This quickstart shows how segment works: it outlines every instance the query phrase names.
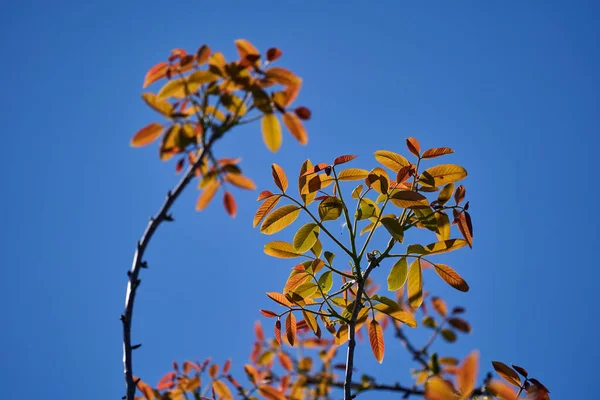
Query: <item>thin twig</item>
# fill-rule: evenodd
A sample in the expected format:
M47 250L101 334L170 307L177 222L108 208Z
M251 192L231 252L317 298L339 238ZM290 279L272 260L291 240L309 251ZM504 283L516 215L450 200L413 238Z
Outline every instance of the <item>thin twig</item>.
M373 390L378 391L386 391L402 393L410 395L424 395L424 392L422 390L414 388L410 388L400 385L399 383L389 384L367 383L365 384L357 382L351 382L350 385L351 388L361 391ZM333 387L344 388L344 382L330 380L326 380L327 384ZM324 381L318 379L318 378L306 376L306 384L318 384Z

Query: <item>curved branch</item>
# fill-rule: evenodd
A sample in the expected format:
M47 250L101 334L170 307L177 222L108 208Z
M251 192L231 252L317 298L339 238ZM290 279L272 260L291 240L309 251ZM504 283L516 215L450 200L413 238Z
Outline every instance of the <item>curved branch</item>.
M123 359L126 384L126 400L134 400L137 382L133 379L132 360L132 351L140 345L132 346L131 341L131 331L134 303L137 290L141 281L139 275L142 268L146 267L146 263L143 260L144 253L153 235L162 222L173 220L169 212L174 203L193 178L195 169L201 167L205 157L210 152L215 140L211 140L204 149L203 148L194 165L190 166L184 175L173 190L168 192L165 201L155 216L151 218L140 240L137 244L137 248L134 255L131 269L128 273L128 282L125 301L125 308L124 312L121 316L121 320L123 324Z

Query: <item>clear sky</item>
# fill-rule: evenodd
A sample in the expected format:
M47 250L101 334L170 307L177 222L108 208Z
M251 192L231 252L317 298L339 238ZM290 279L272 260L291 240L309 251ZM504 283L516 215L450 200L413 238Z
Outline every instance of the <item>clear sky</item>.
M452 265L468 280L472 291L461 295L433 279L430 286L454 305L467 306L474 333L439 349L463 358L472 347L480 350L485 371L493 359L524 366L550 388L554 399L589 398L596 386L598 270L593 248L598 242L595 207L600 99L600 3L592 1L425 2L291 1L269 2L46 1L32 0L4 4L0 17L2 143L1 254L0 380L4 398L118 399L124 392L121 359L121 323L126 277L134 248L147 222L177 179L173 165L158 162L156 146L132 150L128 140L138 128L158 118L140 99L142 79L147 69L177 47L193 50L204 42L232 57L236 38L246 38L262 49L277 45L285 52L282 61L305 80L298 103L312 108L309 146L301 147L287 134L281 151L273 156L262 145L259 125L246 126L219 145L218 154L243 157L243 167L261 189L273 188L269 165L276 162L292 174L307 157L319 163L347 153L360 155L355 166L370 167L374 150L385 149L405 153L404 138L415 135L424 147L451 146L457 153L447 160L461 164L470 171L466 183L474 223L475 247L452 255ZM240 211L235 221L226 216L218 201L202 214L193 211L197 192L192 186L174 208L176 223L161 228L146 256L151 269L144 271L135 314L134 338L144 346L136 352L135 372L153 383L169 369L172 360L232 357L238 376L251 348L253 322L260 317L257 309L272 307L264 292L280 290L292 264L264 256L262 246L272 239L250 227L257 193L236 191ZM374 363L365 343L360 345L359 360L374 375L406 382L410 359L391 339L383 366ZM277 237L289 241L292 230Z

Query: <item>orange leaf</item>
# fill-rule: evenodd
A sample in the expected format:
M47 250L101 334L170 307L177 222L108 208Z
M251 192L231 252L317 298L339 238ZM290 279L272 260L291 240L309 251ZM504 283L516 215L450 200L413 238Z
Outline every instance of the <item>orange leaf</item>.
M416 156L419 157L420 153L420 144L417 139L413 138L414 137L410 137L406 139L406 143L409 150L412 153Z
M159 138L163 131L163 126L159 123L151 123L138 131L133 137L130 143L132 147L141 147L149 144Z
M501 362L497 361L493 361L492 364L494 368L499 375L509 383L516 386L516 387L520 387L521 385L520 379L517 373L511 368L505 364Z
M225 383L219 380L217 380L212 383L212 387L214 391L219 397L219 399L224 400L229 400L233 399L232 393Z
M147 73L144 80L143 84L143 88L145 88L151 84L165 77L166 73L168 69L168 64L165 62L160 62L152 67Z
M227 190L224 195L224 196L223 200L226 211L232 218L235 218L237 211L237 207L234 196L229 192Z
M457 372L457 385L460 391L463 398L469 398L475 387L479 365L479 353L475 350L468 355L463 361L462 365Z
M438 275L445 281L453 287L458 290L463 292L467 292L469 290L469 286L463 278L450 267L446 265L442 264L434 264L434 267Z
M157 384L157 385L156 389L160 391L167 389L169 389L175 386L174 380L176 376L176 372L169 372L161 378Z
M293 305L283 294L276 292L269 292L268 291L267 296L276 302L284 306L288 307L288 308L293 306Z
M513 388L509 386L505 383L499 380L493 380L486 385L486 389L495 397L505 400L513 400L517 399L517 392Z
M340 156L334 159L334 161L333 166L338 165L349 162L350 161L356 158L358 156L352 155L342 155L344 156Z
M263 190L259 195L257 199L257 201L261 201L270 197L273 196L273 193L267 190Z
M284 192L287 190L288 186L288 181L286 175L284 171L280 166L276 164L272 164L272 174L274 181L278 188Z
M271 67L265 71L266 78L280 84L287 86L293 86L298 85L302 80L290 71L284 68L278 67Z
M239 55L242 60L246 58L249 55L259 55L260 57L260 52L248 41L244 39L239 39L234 42L238 51Z
M282 367L286 370L292 372L293 370L293 364L291 359L290 358L287 354L283 352L279 352L278 355L278 359Z
M262 315L268 318L278 317L278 314L274 312L269 310L261 309L260 311Z
M231 367L231 360L229 359L224 363L223 368L223 374L227 374L229 371Z
M200 211L206 208L206 207L210 202L214 196L217 190L220 186L219 180L212 180L204 189L204 190L199 197L196 206L196 211Z
M451 383L445 380L438 376L434 376L429 378L425 384L425 399L430 400L458 400L460 397L456 392L454 388Z
M382 363L384 356L384 341L383 332L381 327L379 323L375 320L371 320L368 330L369 330L369 337L371 348L375 357L379 363Z
M275 338L278 344L281 346L281 321L278 319L275 324L274 333L275 331Z
M293 313L290 312L287 316L286 319L285 323L286 327L286 336L288 341L291 346L294 346L296 335L297 326L296 325L296 319Z
M256 227L260 222L278 203L281 197L282 196L276 195L278 196L272 196L267 198L259 207L254 216L253 223L253 227Z
M267 399L270 400L286 400L286 397L279 391L273 387L268 385L262 385L258 387L258 392Z
M209 46L207 45L202 45L198 50L196 54L196 60L198 65L201 65L207 62L210 56L211 50Z
M276 60L282 56L282 53L280 49L276 48L270 48L267 50L266 57L269 62L272 62Z
M473 241L472 232L472 225L470 215L466 211L460 214L459 214L456 220L459 229L462 235L469 245L472 249L472 239Z
M443 317L445 317L447 313L447 306L443 299L442 299L438 297L433 297L432 300L432 304L435 310Z
M149 400L153 400L155 399L155 395L151 387L147 384L140 380L138 380L137 385L138 390L143 394L145 399Z
M299 93L302 83L302 81L299 77L297 83L287 86L285 90L284 89L285 97L285 102L283 105L284 107L288 107L297 97Z
M306 145L308 142L308 137L305 129L299 117L295 114L287 112L283 114L283 121L286 127L298 142L302 145Z
M433 158L447 154L455 153L454 152L451 148L443 147L441 148L434 148L426 150L422 155L422 158L425 159Z
M255 190L257 188L256 187L254 183L251 179L240 174L227 174L224 178L226 181L234 185L243 189L251 190Z
M264 333L262 327L262 326L259 321L256 321L254 326L255 336L258 341L264 341L265 337L264 338Z

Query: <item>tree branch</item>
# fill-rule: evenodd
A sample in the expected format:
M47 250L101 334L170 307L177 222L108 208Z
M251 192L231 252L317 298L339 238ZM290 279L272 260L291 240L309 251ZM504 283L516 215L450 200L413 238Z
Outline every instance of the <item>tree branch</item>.
M393 322L395 329L396 335L408 351L413 355L413 359L417 361L427 370L429 370L429 366L427 362L423 357L423 353L417 349L413 346L405 335L400 326L394 320Z
M163 204L156 215L151 218L138 244L133 259L131 269L128 273L128 282L125 303L125 311L121 316L121 320L123 324L123 359L126 384L126 400L134 400L137 382L134 381L132 367L132 355L133 347L131 344L131 331L134 303L137 290L141 281L139 278L140 271L145 265L143 258L146 249L154 233L162 222L173 220L169 213L172 206L179 196L187 186L194 176L194 172L197 168L201 167L205 157L211 150L212 145L215 140L211 140L201 152L196 162L191 166L188 169L173 191L169 191Z
M406 398L411 395L417 395L421 396L425 394L422 390L415 388L410 388L402 386L398 383L390 384L378 384L373 382L364 384L356 382L351 382L349 385L350 387L359 391L375 390L376 391L387 391L400 393L404 393L406 395L405 399ZM329 380L327 382L330 386L340 388L345 388L345 382ZM307 377L306 378L308 384L318 384L323 381L313 377Z

